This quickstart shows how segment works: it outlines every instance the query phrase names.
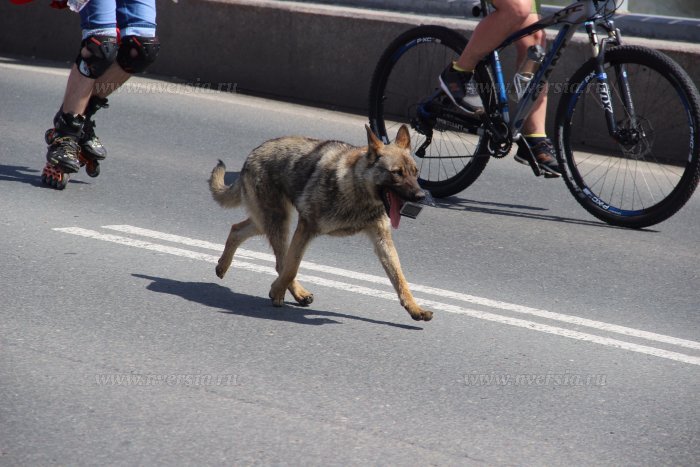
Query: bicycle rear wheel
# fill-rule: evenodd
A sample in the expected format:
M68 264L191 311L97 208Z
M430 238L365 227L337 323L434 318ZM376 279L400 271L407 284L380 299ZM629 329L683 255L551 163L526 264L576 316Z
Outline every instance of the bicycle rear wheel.
M604 68L608 79L610 102L601 103L595 61L591 59L576 72L567 85L557 111L556 136L559 164L563 168L565 181L579 203L594 216L608 223L622 227L642 228L664 221L677 212L693 194L700 176L700 145L698 139L700 124L700 96L688 75L669 57L651 49L632 46L618 46L606 52ZM606 125L605 106L613 109L619 131L616 137L611 136Z
M484 149L485 138L475 133L480 123L465 118L440 90L438 77L447 65L457 59L466 45L466 39L455 31L440 26L420 26L405 32L390 44L381 57L373 74L369 97L369 117L372 130L387 143L393 137L401 124L409 124L411 129L412 152L419 170L419 184L437 197L451 196L463 190L476 180L486 166L489 156Z

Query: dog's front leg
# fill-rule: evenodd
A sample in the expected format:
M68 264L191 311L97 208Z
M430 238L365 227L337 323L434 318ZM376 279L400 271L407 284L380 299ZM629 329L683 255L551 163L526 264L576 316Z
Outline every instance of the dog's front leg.
M244 241L252 236L260 234L260 232L257 227L250 218L240 223L232 225L229 235L226 241L224 250L219 260L215 270L218 277L223 279L230 266L236 250Z
M401 304L408 312L413 319L417 321L428 321L432 319L433 313L427 310L423 310L416 302L411 292L401 269L399 258L392 239L388 222L385 219L369 229L368 233L374 245L375 252L397 293Z
M282 266L278 277L273 283L269 294L274 306L283 306L285 292L289 288L295 296L295 298L301 305L307 305L311 303L313 299L313 295L303 289L295 280L304 253L310 241L314 235L303 220L299 219L298 224L288 249L282 261ZM308 294L308 296L302 297L303 294Z

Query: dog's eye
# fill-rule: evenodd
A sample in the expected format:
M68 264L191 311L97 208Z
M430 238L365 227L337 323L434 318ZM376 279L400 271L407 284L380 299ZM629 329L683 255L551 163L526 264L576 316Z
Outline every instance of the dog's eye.
M403 176L403 169L396 169L391 171L391 174L399 177Z

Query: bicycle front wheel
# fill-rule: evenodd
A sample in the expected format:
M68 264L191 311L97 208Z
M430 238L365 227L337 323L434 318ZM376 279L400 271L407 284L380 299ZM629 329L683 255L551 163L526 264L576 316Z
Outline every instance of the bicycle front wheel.
M613 225L635 228L643 228L666 220L678 211L693 194L700 176L700 145L697 138L700 125L700 95L688 75L670 58L652 49L632 46L618 46L606 52L604 67L609 86L607 93L599 79L595 59L591 59L577 71L566 86L557 112L556 135L558 158L568 187L580 204L594 216ZM617 134L611 135L606 122L606 111L614 112Z
M448 64L457 59L466 45L466 39L455 31L440 26L420 26L406 32L393 41L381 56L372 78L369 99L369 117L372 130L386 142L393 138L401 124L408 124L411 130L412 152L419 171L419 184L437 197L451 196L465 189L480 175L488 161L489 156L483 148L485 144L483 137L477 134L478 123L468 122L440 90L438 77Z

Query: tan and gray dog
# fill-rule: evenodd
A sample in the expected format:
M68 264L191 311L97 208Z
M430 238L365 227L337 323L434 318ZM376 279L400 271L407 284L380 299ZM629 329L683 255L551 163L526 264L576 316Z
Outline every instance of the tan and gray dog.
M224 250L216 268L216 274L222 279L230 266L236 249L248 238L261 234L266 235L274 251L278 277L273 283L269 294L275 306L283 306L286 289L300 305L309 306L314 296L295 280L302 257L310 241L315 237L324 234L342 236L364 232L370 237L377 255L397 293L401 303L414 320L429 321L433 315L431 311L423 310L414 300L400 266L399 258L392 240L390 224L398 226L401 207L405 201L421 201L426 195L417 182L417 168L410 154L410 135L405 125L400 128L393 144L384 145L367 126L368 147L355 147L339 141L323 141L302 137L285 137L264 142L249 155L237 180L230 187L224 184L225 166L221 160L213 170L209 183L212 196L222 207L229 208L244 205L249 215L248 219L232 226ZM293 207L298 211L298 225L288 247L289 226Z

